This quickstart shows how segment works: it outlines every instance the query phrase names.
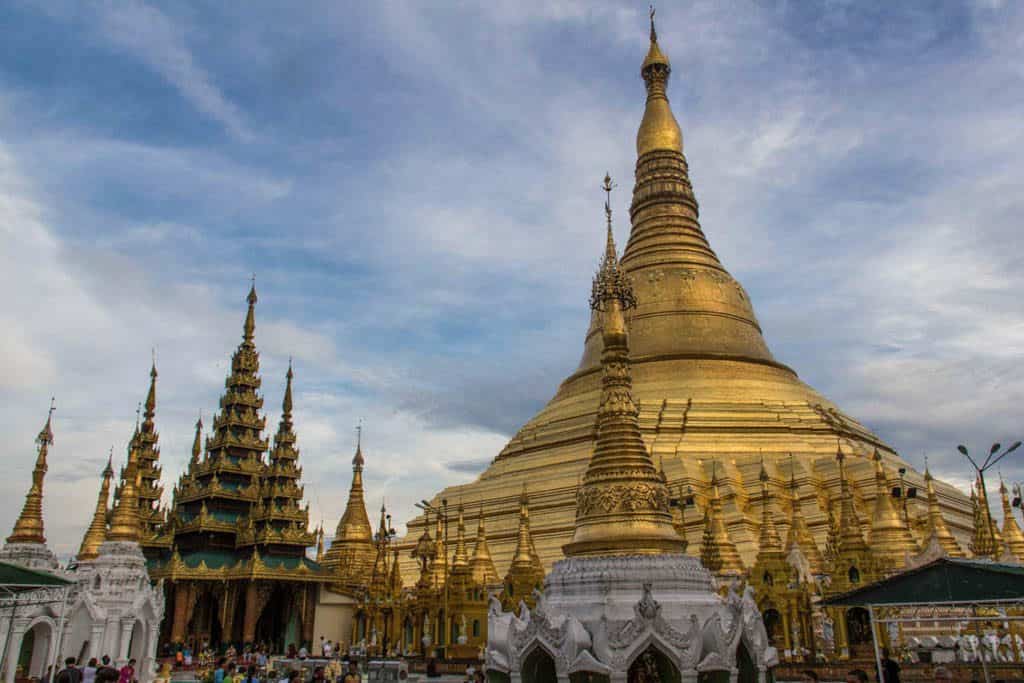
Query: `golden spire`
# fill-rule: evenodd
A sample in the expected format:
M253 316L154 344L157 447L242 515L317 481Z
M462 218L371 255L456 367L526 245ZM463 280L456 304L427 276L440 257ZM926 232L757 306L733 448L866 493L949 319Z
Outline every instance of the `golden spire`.
M469 563L465 540L465 533L464 510L463 505L460 503L458 507L458 515L456 545L451 564L451 568L452 572L468 569Z
M744 566L734 544L729 536L722 516L719 483L717 476L717 461L713 461L713 472L710 484L712 495L705 508L704 529L701 551L701 561L708 570L715 574L737 574L742 573Z
M380 512L380 520L376 540L377 549L370 581L370 589L371 595L381 596L386 589L389 577L388 563L389 555L387 548L389 531L387 521L386 508L382 500Z
M999 489L1001 497L1003 512L1002 540L1007 549L1019 560L1024 561L1024 534L1016 522L1006 486L1000 473L1000 485Z
M389 587L392 597L399 597L402 591L403 584L400 567L399 556L399 550L396 546L393 550L393 557L391 569L391 574L389 580Z
M845 467L845 457L840 446L837 450L836 458L839 466L841 491L840 496L840 517L839 521L840 533L837 549L839 553L866 553L868 548L861 531L860 525L853 502L853 495L847 479Z
M475 545L472 557L470 561L470 570L474 582L478 585L486 586L500 583L487 542L483 509L483 502L481 501Z
M950 557L963 557L964 553L948 528L942 515L940 506L928 465L926 460L924 477L926 486L928 509L929 538L934 536L939 544Z
M610 193L614 186L606 173L603 186L606 193L605 211L608 227L606 252L593 284L591 307L602 315L602 392L597 419L597 435L592 455L577 496L576 524L572 541L562 549L567 556L653 554L683 551L683 542L674 527L669 505L669 493L664 475L656 469L640 435L637 407L631 395L632 381L629 359L628 333L623 312L636 306L631 286L619 264L611 231Z
M529 513L529 499L525 483L519 500L520 512L516 546L512 561L512 568L534 568L534 558L535 552L530 530Z
M893 502L890 489L880 454L876 448L873 457L876 485L875 505L870 534L870 545L875 553L887 559L889 563L898 566L905 564L906 553L917 551L916 543Z
M111 480L113 475L112 460L112 450L102 474L102 480L96 507L93 518L84 536L76 559L80 562L92 560L98 558L100 546L106 539L107 508Z
M153 432L155 428L154 417L155 419L156 397L156 382L158 375L155 365L155 356L151 366L150 377L151 379L145 402L144 420L142 424L142 431L149 433Z
M316 562L318 563L322 562L324 554L324 532L322 520L316 532L317 537L316 552Z
M119 488L120 494L116 501L111 517L107 541L138 542L140 535L140 518L138 500L139 488L141 484L141 474L138 461L138 453L136 444L132 443L129 448L129 453L127 463L123 472L123 480Z
M202 446L201 441L203 425L200 414L195 425L195 434L191 452L191 465L194 466L199 464L202 451Z
M362 474L365 460L361 450L361 424L357 429L357 449L352 461L353 469L353 476L347 504L329 548L324 557L324 565L340 572L346 577L354 581L368 581L372 572L376 551L373 541L373 533L366 510Z
M794 547L798 548L807 560L813 575L821 575L825 573L825 565L823 557L812 536L802 512L798 485L796 481L794 459L791 452L790 457L791 472L790 487L791 508L790 525L787 534L785 549L787 554L792 551Z
M761 527L759 535L759 553L782 553L781 541L770 509L770 497L769 478L762 455L759 479L761 483L762 505L762 512Z
M251 288L247 296L248 309L243 328L243 343L249 346L253 344L255 325L255 318L254 307L258 300L255 288L255 276L253 274Z
M38 435L36 441L38 446L37 457L32 476L32 483L26 497L22 512L16 521L11 535L6 539L8 543L22 543L45 544L44 525L42 513L43 491L44 478L48 468L47 461L48 447L53 443L52 416L55 409L55 402L52 397L46 423Z
M655 10L652 6L650 13L650 46L641 68L641 74L647 87L647 101L643 118L637 137L637 155L641 156L649 152L660 150L682 152L682 135L678 124L671 110L666 94L667 85L671 71L669 60L662 52L658 44L654 21Z
M972 483L970 497L973 515L973 536L969 547L974 557L986 558L985 557L993 558L998 555L998 548L994 538L992 526L988 522L983 506L983 501L979 493L981 488L979 479Z

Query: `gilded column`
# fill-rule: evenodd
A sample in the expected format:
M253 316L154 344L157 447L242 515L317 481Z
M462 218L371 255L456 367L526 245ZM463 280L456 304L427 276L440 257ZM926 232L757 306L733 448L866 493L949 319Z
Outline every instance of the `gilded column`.
M253 580L247 583L245 593L244 617L242 641L245 643L252 643L255 639L256 624L258 616L257 612L259 599L258 594L257 582Z

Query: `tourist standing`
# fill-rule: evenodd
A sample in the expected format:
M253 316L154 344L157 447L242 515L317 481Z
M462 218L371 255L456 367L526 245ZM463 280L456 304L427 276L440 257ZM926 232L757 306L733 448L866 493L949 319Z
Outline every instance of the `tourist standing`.
M333 647L332 643L329 638L322 646L322 651L323 657L327 659L331 659L333 652Z
M217 661L216 668L214 675L214 683L225 683L227 676L227 670L229 666L227 657L220 657Z
M879 680L882 683L900 683L900 672L901 668L897 662L891 659L888 648L882 648L881 669Z
M82 683L95 683L95 678L98 667L98 663L96 658L90 658L88 661L86 666L82 668Z
M65 667L59 672L54 680L54 683L81 683L82 677L82 672L74 666L77 660L73 657L70 657L65 660Z

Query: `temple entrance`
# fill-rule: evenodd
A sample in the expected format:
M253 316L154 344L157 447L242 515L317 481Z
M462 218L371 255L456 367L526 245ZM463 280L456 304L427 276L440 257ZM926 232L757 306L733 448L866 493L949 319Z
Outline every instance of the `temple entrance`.
M542 647L536 646L527 657L523 664L521 675L522 683L557 683L557 675L554 661L551 655Z
M752 657L742 639L737 649L736 660L736 664L738 671L737 683L758 683L758 672Z
M131 632L128 651L129 653L129 658L133 658L137 660L137 667L140 668L144 665L147 647L146 641L147 641L145 624L140 620L136 620L134 624Z
M192 617L188 623L186 632L195 636L194 650L199 651L207 646L217 648L223 643L223 635L219 617L220 609L220 601L215 595L208 593L198 597Z
M24 677L39 678L43 675L47 666L50 651L53 629L48 623L41 621L26 631L22 638L18 659L18 667Z
M303 644L299 640L299 634L295 623L292 605L292 596L290 591L280 586L275 586L267 602L257 620L255 630L255 641L268 644L273 652L285 652L288 645L295 644L297 648Z
M763 611L763 621L767 634L769 642L773 644L777 647L780 647L779 643L784 642L782 630L782 620L780 612L772 607Z
M627 683L679 683L681 679L680 673L673 663L655 647L651 646L634 659L628 671Z
M854 607L847 611L845 616L850 653L851 657L866 655L872 650L872 639L870 627L870 619L867 610L861 607Z

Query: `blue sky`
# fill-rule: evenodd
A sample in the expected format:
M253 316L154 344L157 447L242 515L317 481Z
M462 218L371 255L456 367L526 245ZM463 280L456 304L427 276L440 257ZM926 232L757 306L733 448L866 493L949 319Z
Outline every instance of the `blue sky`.
M646 49L646 5L614 2L269 3L15 2L0 5L0 278L6 294L0 306L0 410L3 525L19 511L50 395L58 397L45 515L51 544L62 554L75 550L94 502L99 473L111 445L122 459L155 346L160 373L158 423L168 492L187 458L197 413L211 418L241 327L249 276L258 276L257 328L269 425L276 426L287 359L296 358L296 422L313 516L332 528L344 507L356 421L364 419L369 503L375 508L384 494L399 520L409 517L413 501L478 472L575 366L582 348L590 278L603 242L600 180L608 169L623 188L613 199L622 244L644 91L637 72ZM918 465L927 453L936 473L957 482L967 479L953 448L1021 438L1024 323L1020 261L1024 135L1024 7L1016 3L718 2L667 3L658 9L660 40L674 67L669 93L683 133L705 231L723 262L749 291L774 354ZM1002 468L1009 479L1024 479L1023 459Z

